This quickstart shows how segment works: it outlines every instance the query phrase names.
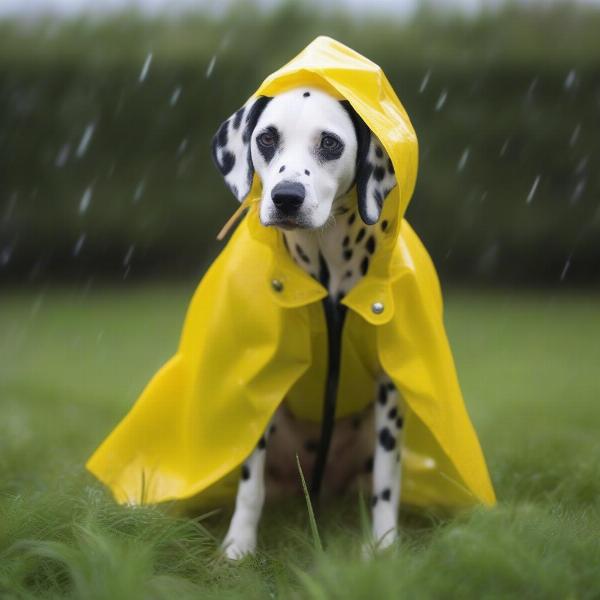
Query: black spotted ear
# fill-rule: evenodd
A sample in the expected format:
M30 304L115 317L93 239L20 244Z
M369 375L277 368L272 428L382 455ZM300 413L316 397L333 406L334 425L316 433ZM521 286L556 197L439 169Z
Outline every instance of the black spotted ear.
M259 118L271 98L263 96L249 100L243 107L222 123L212 141L212 154L215 164L223 176L228 187L240 202L247 196L251 188L254 171L250 149L251 136Z
M379 220L385 198L397 184L393 166L390 158L380 141L371 131L366 124L347 101L341 101L342 104L347 111L353 122L358 143L356 165L356 181L358 208L359 213L363 221L370 226Z

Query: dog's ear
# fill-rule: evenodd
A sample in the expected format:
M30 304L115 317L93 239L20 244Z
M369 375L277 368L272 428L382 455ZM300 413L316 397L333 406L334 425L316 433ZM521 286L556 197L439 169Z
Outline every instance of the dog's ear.
M251 157L250 144L253 131L262 112L271 99L271 97L262 96L250 99L247 103L221 124L212 141L212 154L215 164L223 176L228 187L240 202L247 196L251 188L254 172L254 168Z
M397 184L393 166L388 154L379 140L353 108L348 101L341 101L342 105L347 111L354 125L358 144L356 164L356 180L358 208L359 213L363 221L370 226L379 220L385 198Z

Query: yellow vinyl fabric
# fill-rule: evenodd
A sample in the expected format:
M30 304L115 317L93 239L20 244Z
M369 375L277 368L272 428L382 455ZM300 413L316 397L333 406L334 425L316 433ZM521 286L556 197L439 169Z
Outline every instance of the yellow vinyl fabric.
M252 451L274 412L284 399L298 418L320 421L326 376L327 338L322 302L328 292L290 259L278 229L263 227L259 221L260 182L257 177L244 203L250 208L223 250L202 279L189 306L177 352L153 377L133 407L90 458L86 467L109 487L118 502L138 504L196 497L199 501L232 497L238 467ZM443 322L442 300L436 272L422 243L403 217L415 185L418 157L417 139L407 114L379 66L333 39L319 36L294 59L266 79L254 95L272 96L298 85L315 85L342 99L346 98L382 143L392 160L398 184L386 198L381 217L389 222L366 276L343 298L348 310L343 330L341 365L336 417L343 417L366 408L375 398L377 370L382 367L400 391L405 407L402 502L418 507L455 509L481 503L491 506L496 501L481 448L465 408ZM378 301L385 306L379 315L371 307Z

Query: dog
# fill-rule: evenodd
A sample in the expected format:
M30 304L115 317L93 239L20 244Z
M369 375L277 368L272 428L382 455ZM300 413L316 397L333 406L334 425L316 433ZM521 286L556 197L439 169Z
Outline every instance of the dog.
M347 101L338 100L323 90L311 87L297 87L272 97L255 97L220 126L212 142L212 157L230 190L241 201L248 192L255 172L261 181L260 221L263 226L278 228L289 253L297 265L321 283L328 291L328 303L333 315L343 320L345 308L340 302L368 271L371 260L388 225L379 219L384 199L397 184L392 163L383 146ZM336 421L323 480L324 490L329 493L339 493L357 484L366 477L372 477L372 537L377 549L389 548L397 541L401 474L401 434L403 426L403 404L398 391L381 369L371 407L363 414ZM316 425L294 418L284 402L277 410L255 449L242 465L234 512L222 546L229 559L239 559L255 551L258 526L265 498L297 488L296 452L305 471L310 475L315 467L319 431Z

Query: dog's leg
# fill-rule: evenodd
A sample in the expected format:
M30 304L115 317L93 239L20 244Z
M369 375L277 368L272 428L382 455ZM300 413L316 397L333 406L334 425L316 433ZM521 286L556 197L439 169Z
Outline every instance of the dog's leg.
M242 466L233 517L223 543L223 547L227 558L235 560L242 559L245 555L253 553L256 547L257 529L265 498L265 489L264 472L266 457L266 445L269 434L274 432L274 427L269 425L254 450Z
M403 419L398 391L387 378L383 378L379 386L377 399L375 403L375 424L376 432L373 469L373 492L372 501L373 539L376 549L387 548L397 540L397 527L400 492L401 465L400 461L401 445L401 432L403 424Z

